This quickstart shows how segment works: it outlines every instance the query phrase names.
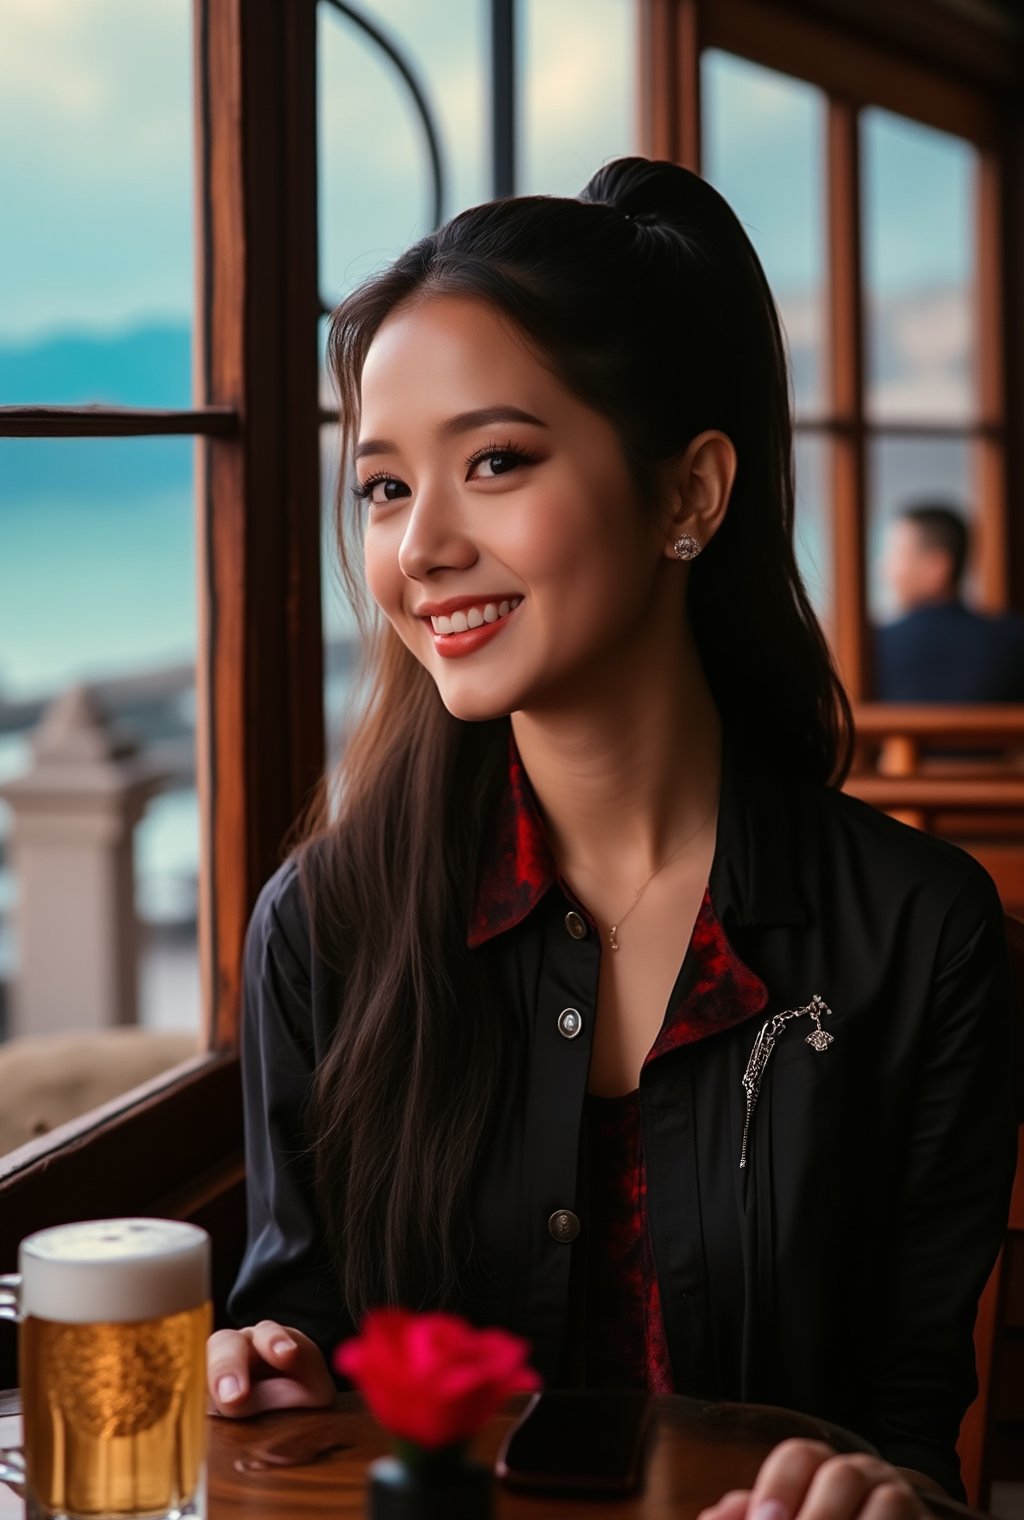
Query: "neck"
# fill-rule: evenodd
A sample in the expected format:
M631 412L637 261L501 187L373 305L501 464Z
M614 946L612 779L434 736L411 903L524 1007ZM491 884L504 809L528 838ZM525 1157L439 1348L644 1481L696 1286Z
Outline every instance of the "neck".
M538 799L560 868L569 876L598 874L635 884L660 866L690 836L698 849L717 811L721 761L721 722L688 630L681 650L677 644L669 661L633 668L628 679L608 678L557 711L522 711L512 714L513 733L524 765Z

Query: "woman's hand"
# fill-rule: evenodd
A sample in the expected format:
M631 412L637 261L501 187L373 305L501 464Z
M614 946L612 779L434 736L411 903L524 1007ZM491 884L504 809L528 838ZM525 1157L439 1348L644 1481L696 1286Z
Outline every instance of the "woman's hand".
M931 1514L902 1471L880 1459L863 1453L839 1455L824 1443L803 1439L787 1439L774 1448L762 1464L752 1490L728 1491L715 1505L703 1511L697 1520L923 1520ZM930 1480L921 1475L921 1485L930 1485Z
M330 1406L334 1401L336 1389L319 1348L301 1332L266 1319L253 1327L215 1332L207 1341L208 1412L242 1418L272 1409Z

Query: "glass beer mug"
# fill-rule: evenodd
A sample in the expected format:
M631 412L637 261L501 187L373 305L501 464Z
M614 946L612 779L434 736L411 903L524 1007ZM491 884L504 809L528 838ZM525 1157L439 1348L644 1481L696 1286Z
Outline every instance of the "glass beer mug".
M101 1516L166 1520L205 1514L205 1343L211 1329L209 1235L197 1226L163 1219L131 1218L73 1223L40 1231L20 1242L18 1275L0 1276L0 1318L18 1321L23 1423L23 1450L0 1452L0 1477L24 1492L28 1520L92 1520Z

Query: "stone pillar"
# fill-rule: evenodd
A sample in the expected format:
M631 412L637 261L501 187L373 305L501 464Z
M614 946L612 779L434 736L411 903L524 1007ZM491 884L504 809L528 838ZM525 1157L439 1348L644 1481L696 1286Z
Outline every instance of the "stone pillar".
M160 788L161 778L130 738L112 726L85 685L70 688L47 708L31 740L32 760L28 772L0 786L0 795L12 808L11 852L17 891L15 914L17 966L12 993L8 1035L38 1035L137 1023L138 941L134 899L133 832L149 798Z

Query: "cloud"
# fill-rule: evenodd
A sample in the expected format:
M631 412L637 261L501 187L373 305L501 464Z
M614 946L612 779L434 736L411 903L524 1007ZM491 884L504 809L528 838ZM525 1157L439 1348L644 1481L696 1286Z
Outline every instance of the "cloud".
M89 5L55 0L4 0L3 47L0 51L0 137L10 149L0 156L0 200L6 211L5 237L0 245L0 286L16 296L5 306L0 337L127 324L130 320L159 315L191 316L193 298L192 197L192 68L189 6L177 0L90 0Z

